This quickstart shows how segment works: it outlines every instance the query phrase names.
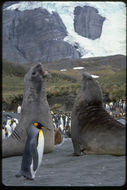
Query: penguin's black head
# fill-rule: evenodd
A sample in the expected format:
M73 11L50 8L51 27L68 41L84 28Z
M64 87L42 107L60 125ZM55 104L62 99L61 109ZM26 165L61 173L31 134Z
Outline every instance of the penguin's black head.
M38 122L34 122L33 124L36 128L41 129L45 129L45 128L42 124Z

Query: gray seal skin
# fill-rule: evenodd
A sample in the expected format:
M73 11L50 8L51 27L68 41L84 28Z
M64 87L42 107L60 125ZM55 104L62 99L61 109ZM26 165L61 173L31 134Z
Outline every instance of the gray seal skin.
M125 126L120 123L111 117L104 108L103 105L101 88L96 80L92 78L90 74L84 71L83 76L83 83L80 92L76 98L75 103L73 107L72 114L72 119L71 134L74 151L73 155L79 156L82 152L85 154L99 154L120 155L125 155Z
M49 105L47 101L46 89L45 88L44 79L48 74L43 68L41 64L36 64L38 65L33 66L26 74L24 78L24 93L22 105L21 116L19 120L19 125L17 125L14 131L10 137L2 142L2 156L5 157L15 156L22 155L30 126L35 120L42 124L42 125L50 130L44 130L44 140L45 138L44 147L44 153L47 153L53 151L54 145L54 131L52 117L51 117Z

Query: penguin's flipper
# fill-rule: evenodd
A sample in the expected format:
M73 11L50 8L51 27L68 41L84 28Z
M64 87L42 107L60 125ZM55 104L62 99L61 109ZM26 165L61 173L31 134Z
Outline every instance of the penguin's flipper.
M35 171L37 169L38 165L38 158L39 160L38 154L37 147L35 143L33 142L31 142L31 147L30 145L31 151L31 152L33 160L33 170Z

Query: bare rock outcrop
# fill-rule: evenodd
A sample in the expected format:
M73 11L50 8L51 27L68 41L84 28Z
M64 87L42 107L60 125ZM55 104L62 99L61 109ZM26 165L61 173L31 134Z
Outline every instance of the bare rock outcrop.
M47 62L54 61L67 58L79 58L80 54L75 47L64 41L65 36L67 36L67 30L60 17L56 12L49 13L46 9L38 8L37 9L20 11L18 9L10 10L4 9L3 14L3 46L2 44L3 50L3 58L13 62L24 63L28 63Z
M100 37L101 36L103 23L105 19L105 18L100 15L99 14L97 9L93 7L87 6L82 7L78 6L77 6L74 11L74 28L77 33L82 36L90 39L94 40Z

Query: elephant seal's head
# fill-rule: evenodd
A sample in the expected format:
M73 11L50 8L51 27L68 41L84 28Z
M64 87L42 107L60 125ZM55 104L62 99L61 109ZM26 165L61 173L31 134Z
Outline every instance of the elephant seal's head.
M39 63L37 64L32 67L31 68L26 74L24 78L24 84L25 92L26 92L31 91L29 90L30 88L32 93L33 90L34 91L39 95L40 94L42 89L45 88L44 82L46 77L47 78L51 75L46 71L45 71L41 63Z
M82 84L81 93L82 91L83 99L87 102L85 103L91 104L95 104L97 103L102 104L102 92L98 82L88 73L86 72L85 71L82 75L82 82L83 80Z
M44 69L41 63L38 63L38 64L32 67L31 68L27 74L26 73L24 81L27 82L25 81L38 82L43 82L44 79L49 76L49 74L46 70L45 72Z

